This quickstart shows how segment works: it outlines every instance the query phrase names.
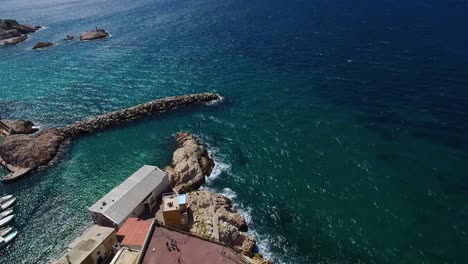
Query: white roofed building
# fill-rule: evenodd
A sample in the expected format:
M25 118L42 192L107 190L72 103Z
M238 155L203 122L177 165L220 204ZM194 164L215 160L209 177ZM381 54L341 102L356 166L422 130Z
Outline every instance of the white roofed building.
M170 190L170 185L168 177L162 170L155 166L145 165L133 174L118 186L108 193L88 209L94 222L99 225L118 228L123 225L127 218L132 217L137 217L145 210L145 206L152 212L157 200L165 191Z

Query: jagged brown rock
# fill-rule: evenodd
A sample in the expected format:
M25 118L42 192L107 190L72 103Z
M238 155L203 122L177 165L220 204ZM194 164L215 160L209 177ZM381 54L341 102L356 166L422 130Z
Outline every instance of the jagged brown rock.
M64 138L57 129L49 128L42 131L37 135L11 135L5 138L4 142L0 146L0 156L5 162L14 166L25 168L36 168L40 166L46 165L55 157Z
M183 193L198 189L202 185L205 183L205 176L209 176L214 166L214 161L209 157L207 149L203 143L193 135L189 133L182 132L176 135L176 140L179 148L174 152L171 166L166 167L165 171L168 173L171 184L173 188L176 192Z
M253 256L256 244L255 237L247 233L247 225L245 219L237 212L233 209L231 200L220 194L212 193L206 190L194 191L189 193L187 197L189 210L192 215L193 222L190 225L190 231L195 233L214 238L219 237L219 241L228 244L237 251L247 256Z

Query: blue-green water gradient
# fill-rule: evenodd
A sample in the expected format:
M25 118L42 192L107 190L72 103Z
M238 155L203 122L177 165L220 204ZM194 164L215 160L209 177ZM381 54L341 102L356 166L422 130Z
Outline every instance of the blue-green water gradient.
M144 164L167 166L174 149L173 134L183 130L198 133L209 146L221 169L221 174L208 182L206 187L233 197L236 205L248 218L252 232L258 236L260 251L277 263L466 263L468 198L468 126L468 51L466 1L379 1L181 0L170 1L138 0L130 1L114 0L50 1L3 0L0 6L0 17L17 19L22 23L44 25L45 29L31 35L29 40L16 46L0 47L0 115L7 118L32 120L42 127L61 126L113 110L168 96L195 92L214 91L226 97L222 104L183 110L148 119L78 139L68 144L53 165L13 184L0 184L0 194L15 194L18 198L15 210L19 235L15 242L0 252L0 263L46 263L61 254L67 244L92 223L85 209ZM62 41L67 34L78 35L97 26L110 32L111 38L92 42ZM41 51L30 50L37 41L53 41L57 46Z

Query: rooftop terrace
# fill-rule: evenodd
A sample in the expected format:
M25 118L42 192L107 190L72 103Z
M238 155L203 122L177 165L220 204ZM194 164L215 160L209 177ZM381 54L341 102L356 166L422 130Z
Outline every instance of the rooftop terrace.
M170 230L164 227L156 227L150 239L146 252L141 253L144 254L142 264L148 264L163 263L171 264L184 263L188 264L191 263L196 264L200 263L207 264L227 264L246 263L239 254L234 253L231 249L227 248L220 244L198 238L194 236Z

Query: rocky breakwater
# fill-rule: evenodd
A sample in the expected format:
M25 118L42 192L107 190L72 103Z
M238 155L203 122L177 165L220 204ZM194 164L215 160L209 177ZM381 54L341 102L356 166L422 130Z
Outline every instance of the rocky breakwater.
M212 239L217 240L230 246L239 253L242 253L251 263L260 264L268 264L269 262L256 252L256 238L251 234L247 233L248 227L245 218L233 208L231 200L223 195L214 193L207 190L196 190L205 183L205 177L210 175L214 166L214 161L209 156L205 145L193 134L183 132L176 135L176 139L178 146L177 150L174 152L172 164L165 169L174 190L180 193L187 193L188 210L191 220L188 227L189 231Z
M152 101L122 110L112 112L92 118L88 120L78 122L60 129L61 133L66 137L71 138L108 128L124 123L148 116L152 116L161 114L167 111L173 110L199 104L208 103L220 100L220 96L214 93L200 93L198 94L193 94L169 97Z
M40 29L40 26L35 26L25 25L19 24L16 20L8 19L0 19L0 44L8 44L12 45L17 44L27 39L29 33L33 33Z
M154 115L158 115L168 111L200 104L213 102L219 100L220 96L214 93L199 93L165 98L156 100L129 108L104 114L88 120L77 122L71 125L60 128L48 128L31 135L8 135L0 146L0 159L5 167L27 168L28 172L37 168L37 167L47 165L57 154L62 143L66 140L97 131L109 128L147 116ZM11 181L24 175L4 178L4 180Z

